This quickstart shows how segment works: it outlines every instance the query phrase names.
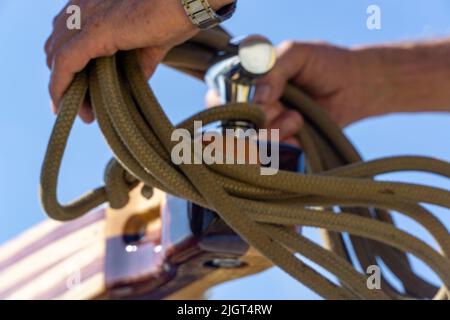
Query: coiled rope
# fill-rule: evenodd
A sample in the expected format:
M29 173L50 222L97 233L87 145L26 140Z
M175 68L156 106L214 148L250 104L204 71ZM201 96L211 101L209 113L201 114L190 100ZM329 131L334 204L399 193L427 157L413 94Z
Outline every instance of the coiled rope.
M448 230L436 217L421 205L425 203L450 208L450 192L437 188L405 183L374 181L373 177L386 173L402 171L422 171L450 177L450 164L435 159L420 157L396 157L364 162L342 132L317 104L293 85L287 85L282 102L304 115L306 124L297 135L307 156L308 175L282 171L273 176L261 176L258 165L174 165L170 159L172 131L176 128L169 120L151 90L140 68L135 52L123 52L114 56L95 59L85 70L78 74L64 97L50 140L42 170L41 191L43 206L50 217L62 221L73 220L105 202L116 209L125 206L128 201L128 192L140 182L193 202L213 210L244 239L275 264L326 299L384 299L425 298L448 299L450 280L450 238ZM88 89L99 126L115 156L108 166L105 175L105 186L94 190L70 204L62 205L57 200L57 183L61 163L71 129ZM186 43L173 49L166 58L164 63L201 79L219 51L228 52L229 35L221 29L214 29L200 34ZM236 104L200 112L176 127L193 131L193 120L201 120L205 125L218 120L237 119L248 120L260 126L264 124L264 116L259 108L245 104ZM357 271L358 264L365 270L371 265L378 265L380 258L403 284L404 292L395 289L383 276L381 290L369 290L366 281L368 276ZM412 235L395 227L388 210L394 210L415 220L430 232L440 247L439 251ZM440 289L422 279L412 271L406 253L412 254L422 260L440 277L443 285ZM325 248L295 232L293 226L311 226L323 229ZM316 263L334 275L338 281L329 279L298 258L298 254ZM348 233L358 261L351 261L343 236Z

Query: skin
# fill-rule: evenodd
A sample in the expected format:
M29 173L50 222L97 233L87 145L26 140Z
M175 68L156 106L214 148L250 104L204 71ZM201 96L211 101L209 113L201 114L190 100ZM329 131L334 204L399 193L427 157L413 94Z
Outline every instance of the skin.
M333 120L343 128L364 118L400 112L450 112L450 41L444 40L436 42L346 49L323 43L306 43L287 41L278 46L278 61L273 70L258 82L255 100L262 105L267 117L267 128L280 129L280 139L287 143L298 144L292 136L302 127L303 120L299 114L284 107L279 101L287 81L291 81L303 89L323 107L327 110ZM207 106L216 106L219 100L215 92L211 91L206 96Z
M51 77L49 88L52 100L53 110L56 113L64 93L69 86L75 74L83 69L91 59L103 56L110 56L121 50L140 49L140 61L146 75L150 77L169 49L193 36L199 31L189 20L179 0L71 0L60 12L53 21L53 31L45 45L48 66L51 70ZM66 26L67 15L66 7L75 4L81 8L82 24L81 30L69 30ZM95 118L87 101L80 110L80 117L86 122L92 122ZM232 0L210 0L210 5L216 10L234 1Z
M279 129L281 141L297 144L293 136L303 124L302 116L285 108L279 100L287 81L291 81L301 87L329 112L330 116L343 128L361 119L396 112L413 112L450 111L450 40L437 42L356 48L342 48L323 43L305 43L290 41L282 43L278 48L278 61L273 71L257 82L256 100L267 114L267 127ZM81 71L92 58L111 55L120 50L140 49L140 60L145 73L149 78L169 49L194 35L198 30L189 20L178 0L73 0L68 3L80 5L82 14L82 32L68 30L65 25L67 15L64 8L55 18L53 31L45 46L48 64L51 69L50 91L55 112L75 73ZM87 100L80 111L80 116L86 123L95 120ZM234 0L209 0L212 7L216 10ZM208 106L218 105L217 93L209 92L206 99Z

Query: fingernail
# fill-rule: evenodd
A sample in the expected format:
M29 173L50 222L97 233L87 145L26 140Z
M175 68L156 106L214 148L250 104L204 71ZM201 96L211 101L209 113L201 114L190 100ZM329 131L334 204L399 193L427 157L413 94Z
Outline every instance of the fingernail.
M266 84L262 84L258 86L257 86L254 99L256 103L264 103L268 101L270 97L271 90L270 85Z

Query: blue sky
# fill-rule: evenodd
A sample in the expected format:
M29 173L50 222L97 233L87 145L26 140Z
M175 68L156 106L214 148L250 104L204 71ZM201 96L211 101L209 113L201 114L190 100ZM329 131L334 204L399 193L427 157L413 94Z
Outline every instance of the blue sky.
M54 118L50 111L47 87L49 72L46 67L43 45L51 30L51 20L66 1L62 0L0 0L0 111L0 244L45 218L38 199L38 183L40 166ZM235 17L225 25L235 34L257 33L266 35L276 43L286 39L309 40L323 40L342 45L371 44L385 42L426 39L450 36L450 2L446 0L338 0L240 0L239 9ZM385 156L410 154L431 156L450 161L450 114L422 114L418 115L395 115L366 120L349 127L346 132L367 160ZM78 122L73 133L68 153L64 162L60 196L64 200L68 200L88 189L101 184L103 168L111 155L96 126L86 126ZM292 280L281 271L274 269L260 275L221 286L213 292L213 298L293 299L306 298L317 298L315 294ZM166 111L175 123L203 108L204 85L166 68L161 67L151 82ZM385 179L418 182L450 189L450 182L430 175L405 173L386 176ZM382 12L382 30L370 32L366 27L366 8L372 4L380 5ZM398 218L404 228L426 239L431 239L428 235L409 220ZM431 279L436 279L421 262L415 262L415 268ZM435 209L438 216L449 225L449 212L442 209Z

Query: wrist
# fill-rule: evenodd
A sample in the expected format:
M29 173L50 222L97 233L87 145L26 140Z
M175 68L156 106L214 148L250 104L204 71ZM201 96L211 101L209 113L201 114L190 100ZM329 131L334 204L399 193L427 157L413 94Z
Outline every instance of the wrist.
M357 49L353 50L361 73L359 77L368 98L368 116L373 116L396 112L445 111L450 111L450 43L443 43L415 44L408 44L393 46L385 46Z

